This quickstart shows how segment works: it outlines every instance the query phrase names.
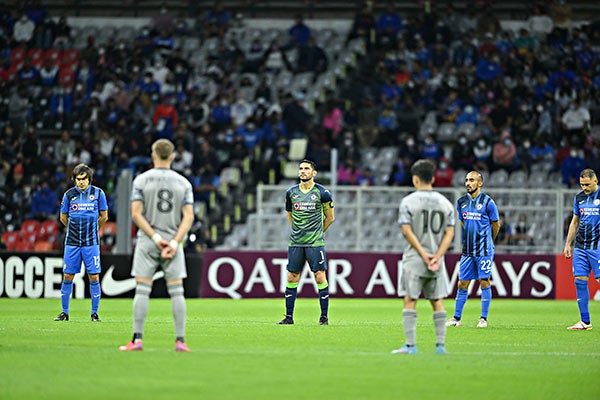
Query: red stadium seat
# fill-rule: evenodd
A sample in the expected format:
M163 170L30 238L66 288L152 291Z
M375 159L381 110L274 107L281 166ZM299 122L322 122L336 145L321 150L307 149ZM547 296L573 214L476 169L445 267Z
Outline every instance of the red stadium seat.
M24 239L20 239L22 240L18 241L14 250L17 251L25 252L29 251L33 251L34 249L35 242L31 242L30 240Z
M67 68L61 68L59 71L59 85L63 87L70 87L74 84L75 76L75 72Z
M70 64L77 63L79 60L80 53L78 49L66 49L63 54L63 56L61 60L63 65L64 64Z
M17 244L20 240L20 232L18 231L10 231L8 232L4 232L2 235L2 240L7 250L12 251L16 249Z
M37 241L34 245L33 251L37 252L50 252L54 250L54 248L53 244L48 241L42 241Z
M24 61L26 54L26 50L21 48L15 48L11 50L10 57L11 63L20 62L22 63Z
M35 48L30 50L29 49L28 56L31 60L31 64L39 68L43 65L44 57L44 50Z
M37 236L41 235L41 226L40 222L36 220L30 219L31 220L26 220L22 222L20 230L22 235L24 236L30 234L35 234L37 238Z
M59 223L56 221L50 220L46 220L42 222L41 227L41 236L39 236L45 240L49 240L51 237L55 237L58 236L59 232Z
M52 60L53 64L57 64L62 61L63 57L60 50L58 49L49 49L45 51L44 58L45 60L49 59Z
M115 222L107 222L100 228L99 233L99 235L101 238L105 236L116 236L117 232L117 226Z

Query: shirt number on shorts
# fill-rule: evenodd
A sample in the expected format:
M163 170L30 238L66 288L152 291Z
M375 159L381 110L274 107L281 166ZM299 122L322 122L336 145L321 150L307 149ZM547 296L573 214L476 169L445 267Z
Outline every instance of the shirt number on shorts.
M480 270L485 273L489 273L491 271L492 267L492 261L490 260L482 260L480 263Z

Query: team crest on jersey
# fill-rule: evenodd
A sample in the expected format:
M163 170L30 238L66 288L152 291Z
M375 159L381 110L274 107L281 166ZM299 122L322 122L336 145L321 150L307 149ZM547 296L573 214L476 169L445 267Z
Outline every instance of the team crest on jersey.
M79 208L79 204L75 203L71 205L71 210L73 211L77 211Z
M595 199L593 203L596 207L597 206L600 204L600 199Z
M310 196L311 200L315 200L316 199L316 195L314 194L313 194Z
M481 204L477 204L476 208L477 210L481 210L483 207L483 205Z
M95 197L94 195L90 195L89 198L90 201L92 201L96 198Z

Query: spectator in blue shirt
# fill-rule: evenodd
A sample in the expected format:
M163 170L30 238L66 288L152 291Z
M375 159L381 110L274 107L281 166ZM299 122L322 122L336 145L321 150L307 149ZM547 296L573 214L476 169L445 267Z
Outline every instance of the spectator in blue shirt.
M288 30L289 40L285 47L285 51L286 50L296 47L304 47L307 43L312 34L311 29L304 23L304 19L301 14L297 14L295 18L295 24Z
M31 204L31 211L33 218L43 221L52 217L56 218L59 204L57 193L50 188L47 180L42 180L38 189L33 196Z
M478 79L487 82L492 82L503 75L502 66L501 66L499 57L495 53L493 56L487 55L481 58L477 64L476 71L476 75Z
M581 154L581 152L575 147L571 147L570 153L562 162L561 167L562 183L569 188L577 188L579 185L579 174L586 166L585 160Z
M386 37L391 43L395 43L397 39L398 33L402 30L403 26L403 21L401 16L395 10L393 2L388 2L386 5L385 11L381 14L377 20L376 25L376 29L378 37Z

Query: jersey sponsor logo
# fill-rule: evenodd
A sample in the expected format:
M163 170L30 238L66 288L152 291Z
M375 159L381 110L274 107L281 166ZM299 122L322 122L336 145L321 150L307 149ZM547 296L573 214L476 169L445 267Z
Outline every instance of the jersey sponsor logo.
M294 202L293 205L294 210L301 211L312 211L316 210L316 203L308 202Z
M480 213L472 212L463 212L462 214L463 220L474 220L478 221L482 219L482 218Z
M111 265L105 274L102 280L102 292L108 296L117 296L128 292L136 288L136 283L135 278L129 278L122 280L116 280L113 276L113 272L116 266ZM164 271L159 271L154 274L153 280L161 279L164 275Z
M588 207L581 207L579 210L581 216L588 215L592 215L596 216L600 215L600 209L596 208Z

